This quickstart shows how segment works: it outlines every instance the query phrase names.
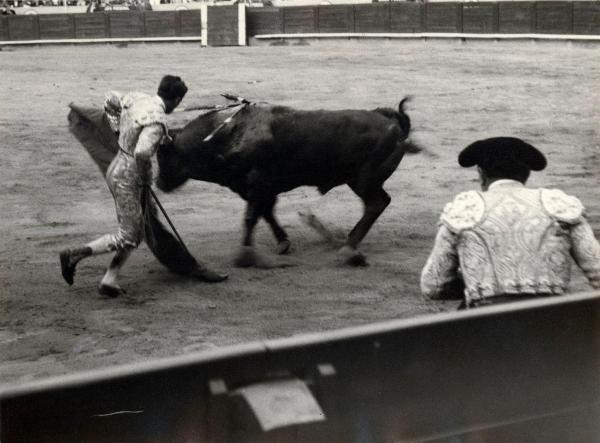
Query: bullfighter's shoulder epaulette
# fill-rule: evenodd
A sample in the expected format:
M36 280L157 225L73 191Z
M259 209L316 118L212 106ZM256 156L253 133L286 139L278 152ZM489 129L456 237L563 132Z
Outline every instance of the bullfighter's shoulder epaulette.
M485 212L485 201L479 192L475 191L466 191L457 195L452 202L447 204L444 209L439 220L454 233L458 233L466 229L472 228L482 219Z
M584 207L578 198L569 195L558 189L541 189L541 201L544 208L550 216L563 223L574 224L580 222L584 214Z
M130 93L125 96L122 101L122 105L123 109L128 109L133 120L134 120L141 126L146 126L157 123L163 125L166 129L166 115L164 110L164 106L161 100L158 96L151 96L141 93Z

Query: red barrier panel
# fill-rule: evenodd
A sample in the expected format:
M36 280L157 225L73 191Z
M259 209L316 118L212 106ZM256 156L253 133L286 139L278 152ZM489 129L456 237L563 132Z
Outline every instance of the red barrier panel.
M535 3L531 2L503 2L499 4L499 33L535 33Z
M462 5L458 3L426 3L425 8L425 23L426 31L430 32L459 33L462 32Z
M46 15L39 15L39 21L40 39L72 39L76 37L75 32L75 14L48 14Z
M283 8L283 31L288 34L301 33L312 33L317 32L317 7L290 7L288 8Z
M110 36L109 21L108 14L102 13L92 13L90 14L78 14L74 15L75 19L75 34L76 38L106 38Z
M201 18L201 14L199 10L189 10L187 11L178 11L179 15L180 25L180 36L200 36L202 31Z
M279 8L249 8L246 13L247 25L247 32L249 36L255 35L274 34L278 34L283 33L283 11Z
M373 4L358 4L354 6L355 32L364 33L374 33L389 32L390 28L390 16L389 3L377 3Z
M354 32L354 10L352 6L336 5L330 6L318 6L318 30L322 33L339 33Z
M121 12L112 12L108 13L110 26L110 38L135 38L144 37L145 32L144 27L144 13L136 11L125 11Z
M21 16L12 16L8 17L9 36L11 41L20 40L35 40L39 39L39 23L38 16L23 15Z
M573 30L574 34L593 35L600 35L600 2L578 1L573 3Z
M536 33L551 34L571 34L573 31L573 5L571 2L559 1L541 1L536 3Z
M237 46L239 43L238 18L238 4L231 6L209 6L207 16L208 46Z
M0 40L4 41L8 41L10 39L9 34L9 30L8 17L4 17L0 16Z
M406 33L423 31L423 15L424 5L420 3L394 2L390 4L390 32Z
M162 12L144 11L145 37L171 37L180 35L181 28L180 23L180 17L177 11L160 11Z
M462 25L464 33L498 33L498 3L465 3L462 8Z
M245 11L247 35L321 33L415 33L419 32L442 33L563 34L600 35L600 1L543 1L537 2L515 1L511 2L468 2L464 3L446 2L434 3L380 2L368 4L273 8L250 8ZM199 10L181 11L127 11L81 14L20 15L2 17L0 24L0 41L54 40L108 38L171 38L181 36L202 36L201 14ZM239 44L238 33L237 12L231 8L213 12L209 21L212 31L208 32L209 45L235 45Z

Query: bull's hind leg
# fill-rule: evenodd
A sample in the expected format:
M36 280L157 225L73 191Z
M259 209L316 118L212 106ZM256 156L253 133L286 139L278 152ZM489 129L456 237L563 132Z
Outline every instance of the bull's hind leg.
M256 262L256 254L253 245L253 232L260 216L260 211L258 205L254 202L248 201L244 219L244 234L242 243L242 247L235 258L234 265L238 267L248 267L255 266Z
M389 204L391 200L390 196L386 193L380 185L376 188L371 188L366 191L351 185L351 187L363 201L365 206L363 215L348 235L348 239L345 246L340 249L340 254L347 264L358 266L367 266L366 257L356 249L359 244L367 234L374 223Z
M365 206L364 212L362 217L349 234L348 238L347 245L355 249L366 235L374 223L387 207L391 201L391 198L383 188L379 188L379 189L372 191L361 197L363 199Z

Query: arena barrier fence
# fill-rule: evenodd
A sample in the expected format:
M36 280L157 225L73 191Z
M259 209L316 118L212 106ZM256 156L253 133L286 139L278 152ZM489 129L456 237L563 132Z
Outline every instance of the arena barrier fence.
M394 38L506 38L592 40L600 40L600 1L512 1L508 2L439 2L434 3L388 2L366 4L271 8L246 8L242 5L230 6L202 7L198 10L176 11L126 11L82 14L57 14L0 16L0 45L59 43L91 43L100 42L198 40L203 44L212 46L233 45L245 45L248 37L255 37L259 40L289 38L352 38L371 37Z
M204 45L219 46L246 45L245 10L243 5L213 7L202 6L198 9L178 11L126 11L60 14L0 16L0 45L10 45L100 43L178 41L197 41Z
M0 440L4 442L55 442L60 441L129 442L134 441L277 442L489 441L566 442L597 441L600 429L600 292L558 297L394 321L284 339L251 343L202 353L57 378L0 391Z
M368 4L278 8L256 8L247 10L248 35L257 39L298 38L360 38L364 37L395 38L445 38L550 39L600 40L600 1L562 1L512 2L437 2L433 3L387 2Z

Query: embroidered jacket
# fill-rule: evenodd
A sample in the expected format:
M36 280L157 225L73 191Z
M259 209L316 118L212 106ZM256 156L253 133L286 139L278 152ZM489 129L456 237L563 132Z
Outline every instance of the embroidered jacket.
M600 246L584 216L584 208L579 200L556 189L530 189L513 180L499 180L491 184L487 192L467 191L456 196L453 202L446 205L440 219L440 225L431 254L421 274L421 289L424 295L434 298L443 298L445 289L461 274L465 285L464 295L467 301L505 294L527 294L544 293L561 294L567 291L570 279L571 257L585 274L592 287L600 289Z
M115 202L119 228L116 234L108 234L107 243L110 250L118 250L136 247L142 239L144 234L143 212L141 198L143 185L151 183L152 173L151 158L155 153L162 138L166 133L166 118L164 104L160 97L135 92L124 95L111 91L106 95L105 112L112 129L119 134L120 151L112 161L107 170L106 179Z
M128 154L146 159L150 159L155 152L158 145L163 136L167 134L165 106L161 98L157 96L152 96L139 92L133 92L123 95L114 90L106 94L105 110L112 129L119 132L119 146Z

